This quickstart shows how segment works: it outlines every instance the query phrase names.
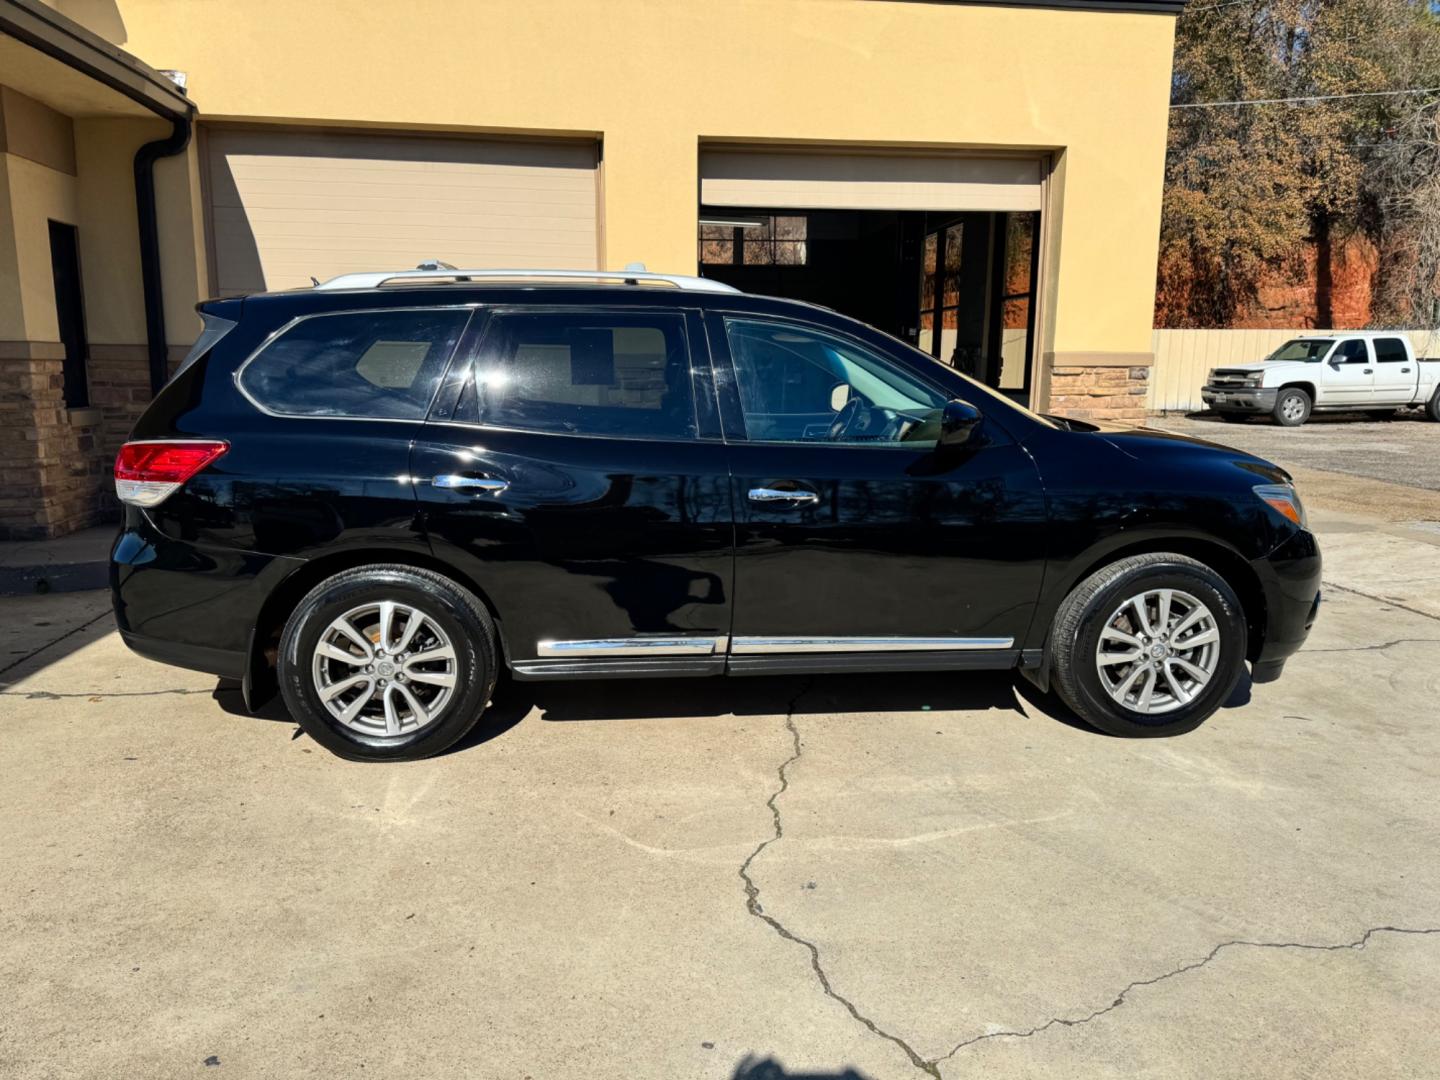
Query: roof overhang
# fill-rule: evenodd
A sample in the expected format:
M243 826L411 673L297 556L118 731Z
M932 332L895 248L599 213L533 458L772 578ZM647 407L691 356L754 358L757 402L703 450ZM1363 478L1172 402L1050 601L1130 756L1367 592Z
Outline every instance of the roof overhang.
M925 2L957 5L975 5L1087 10L1101 12L1160 14L1167 15L1177 15L1185 7L1188 0L919 0Z
M159 116L172 120L193 116L195 107L167 77L38 0L0 0L0 82L69 116Z

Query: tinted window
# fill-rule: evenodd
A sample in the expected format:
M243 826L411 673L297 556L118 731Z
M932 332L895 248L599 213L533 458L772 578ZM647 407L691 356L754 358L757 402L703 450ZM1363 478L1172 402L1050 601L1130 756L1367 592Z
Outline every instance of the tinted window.
M1407 361L1409 358L1405 342L1397 338L1378 338L1373 341L1377 362L1382 363L1395 363Z
M658 438L686 438L696 433L684 315L670 312L604 314L555 312L536 314L498 313L489 327L457 410L457 419L513 429L563 433Z
M1369 363L1369 356L1365 341L1360 339L1349 339L1340 344L1330 358L1331 362L1354 363Z
M241 375L242 386L259 404L277 413L300 416L342 416L411 419L423 418L471 312L467 309L354 312L305 318L284 332L247 364Z
M849 340L806 327L776 322L726 319L726 327L747 434L750 440L855 444L924 448L936 442L941 410L947 398L899 364Z

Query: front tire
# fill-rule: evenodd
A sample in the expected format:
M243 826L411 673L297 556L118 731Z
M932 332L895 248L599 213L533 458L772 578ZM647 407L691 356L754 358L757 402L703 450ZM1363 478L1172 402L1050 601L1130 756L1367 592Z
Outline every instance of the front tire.
M495 628L489 614L473 594L439 574L403 565L375 564L344 571L321 582L301 600L285 625L279 649L278 672L281 694L292 716L315 741L342 758L367 761L409 761L431 756L450 747L473 727L491 697L497 673Z
M1273 420L1280 426L1295 427L1303 425L1310 415L1313 405L1310 395L1305 391L1297 387L1289 387L1281 390L1278 395L1272 413Z
M1127 737L1171 736L1191 731L1211 716L1231 694L1243 670L1247 647L1247 628L1241 604L1230 585L1213 570L1194 559L1177 554L1155 553L1124 558L1097 571L1076 586L1057 611L1051 633L1051 669L1059 695L1084 721L1109 734Z

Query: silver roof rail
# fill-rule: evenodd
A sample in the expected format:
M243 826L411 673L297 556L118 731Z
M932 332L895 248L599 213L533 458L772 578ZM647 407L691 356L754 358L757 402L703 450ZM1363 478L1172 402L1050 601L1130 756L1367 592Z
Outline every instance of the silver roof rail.
M318 290L346 290L375 288L390 282L400 283L450 280L473 281L576 281L609 282L628 284L662 284L689 291L735 293L741 291L721 281L693 276L655 273L627 268L619 271L583 270L426 268L426 269L368 272L341 274L313 287Z

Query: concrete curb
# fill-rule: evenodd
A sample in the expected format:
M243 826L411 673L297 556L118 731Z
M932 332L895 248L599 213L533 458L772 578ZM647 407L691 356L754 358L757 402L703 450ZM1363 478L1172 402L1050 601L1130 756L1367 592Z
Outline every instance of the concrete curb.
M116 533L115 525L101 525L57 540L0 542L0 595L29 595L39 593L91 590L108 587L109 574L109 552Z

